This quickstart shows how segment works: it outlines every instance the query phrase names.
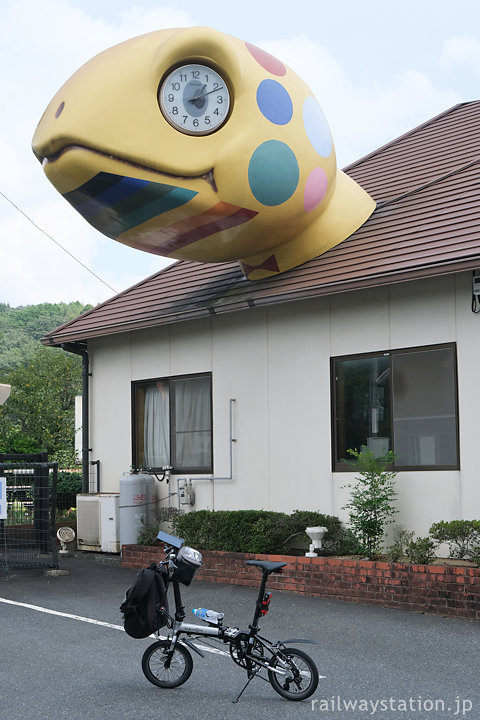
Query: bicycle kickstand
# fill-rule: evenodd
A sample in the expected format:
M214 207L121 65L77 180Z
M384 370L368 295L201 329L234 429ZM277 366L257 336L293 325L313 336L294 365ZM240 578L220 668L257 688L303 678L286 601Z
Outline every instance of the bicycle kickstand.
M246 683L241 690L237 697L231 702L234 703L234 704L238 702L241 696L244 692L250 683L255 677L261 668L257 668L257 669L251 672Z

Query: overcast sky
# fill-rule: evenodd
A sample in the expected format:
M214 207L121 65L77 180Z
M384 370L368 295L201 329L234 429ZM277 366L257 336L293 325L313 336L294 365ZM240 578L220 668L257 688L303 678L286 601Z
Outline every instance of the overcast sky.
M79 301L96 304L150 275L168 263L161 258L128 248L95 232L51 186L31 150L31 141L37 122L53 95L77 68L100 51L133 36L168 27L206 25L254 43L277 56L304 78L321 104L333 134L340 168L459 102L480 99L480 0L334 0L297 0L293 3L286 0L181 0L174 2L139 0L0 0L0 301L14 306L45 302ZM58 246L63 246L104 281L97 279ZM34 227L11 203L16 205L54 240Z

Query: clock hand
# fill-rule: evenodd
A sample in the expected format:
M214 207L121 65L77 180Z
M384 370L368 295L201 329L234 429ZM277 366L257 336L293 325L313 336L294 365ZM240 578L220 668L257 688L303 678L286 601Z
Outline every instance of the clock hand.
M201 88L196 90L191 98L188 99L188 102L194 104L197 100L202 98L204 96L200 93L204 93L203 92L206 87L205 83Z
M215 92L217 92L223 89L223 86L220 87L205 93L199 95L195 95L195 97L189 99L189 102L194 103L195 101ZM206 87L206 85L203 86Z

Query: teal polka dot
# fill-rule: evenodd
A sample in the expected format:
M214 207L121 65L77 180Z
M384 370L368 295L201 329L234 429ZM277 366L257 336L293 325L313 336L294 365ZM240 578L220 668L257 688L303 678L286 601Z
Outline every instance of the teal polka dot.
M250 160L248 171L248 179L251 190L256 199L261 203L268 206L280 205L291 197L297 188L299 177L299 166L294 153L286 144L275 140L271 140L263 143L255 150Z

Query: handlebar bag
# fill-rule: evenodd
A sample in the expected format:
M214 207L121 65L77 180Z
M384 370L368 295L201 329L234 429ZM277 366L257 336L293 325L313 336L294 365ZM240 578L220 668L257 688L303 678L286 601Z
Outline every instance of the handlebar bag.
M188 546L184 546L179 549L174 565L173 572L171 576L172 580L179 582L187 586L191 583L197 572L202 567L202 556L200 552Z

